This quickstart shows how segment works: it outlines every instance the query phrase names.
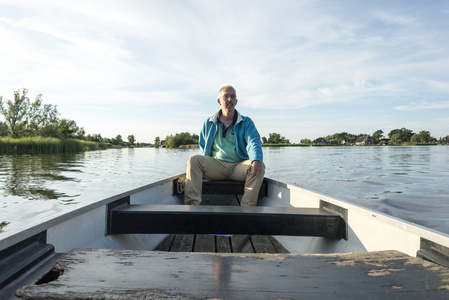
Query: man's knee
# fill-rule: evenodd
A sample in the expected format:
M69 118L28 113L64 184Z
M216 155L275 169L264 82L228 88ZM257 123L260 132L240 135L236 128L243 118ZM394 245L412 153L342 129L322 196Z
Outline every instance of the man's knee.
M201 158L204 156L200 155L193 155L189 157L187 163L188 167L191 166L196 166L200 164Z

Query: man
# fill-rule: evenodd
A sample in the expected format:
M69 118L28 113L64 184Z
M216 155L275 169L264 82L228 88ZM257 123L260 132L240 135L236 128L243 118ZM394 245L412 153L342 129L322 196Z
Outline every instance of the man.
M199 139L199 144L203 154L191 156L188 161L187 166L184 202L189 205L197 205L201 203L202 185L203 176L209 180L224 180L245 181L245 189L241 202L241 206L257 206L258 194L264 177L265 167L263 163L263 156L260 136L253 122L250 118L241 115L235 108L238 102L235 89L228 84L219 90L219 97L217 101L221 108L218 112L205 121Z

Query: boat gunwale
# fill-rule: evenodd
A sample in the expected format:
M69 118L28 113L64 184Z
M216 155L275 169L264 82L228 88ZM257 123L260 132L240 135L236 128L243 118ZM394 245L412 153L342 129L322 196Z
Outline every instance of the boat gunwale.
M114 195L102 199L97 201L85 203L69 211L64 211L54 214L53 214L43 221L39 221L39 223L31 224L25 228L22 228L10 231L6 231L0 234L0 251L5 249L26 239L45 231L50 228L72 218L101 207L113 202L159 185L163 185L183 176L183 173L171 176L167 178L148 184ZM5 238L1 236L5 234Z
M330 196L322 194L296 186L291 184L285 183L268 178L264 179L272 184L289 189L298 189L301 193L310 195L315 198L335 205L353 212L356 212L362 215L374 218L380 222L411 233L444 246L449 247L449 234L418 224L393 216L388 215L384 213L376 211L375 209L369 209L357 204L350 203L350 202L334 198ZM349 227L351 225L349 221L348 223Z

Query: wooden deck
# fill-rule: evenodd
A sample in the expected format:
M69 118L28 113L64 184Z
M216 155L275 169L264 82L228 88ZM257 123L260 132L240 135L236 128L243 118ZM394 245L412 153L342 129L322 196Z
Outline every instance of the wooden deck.
M170 234L154 251L181 252L192 252L215 253L289 253L273 236L257 235L233 235L232 237L211 235L209 234L199 234L195 235L191 234Z
M95 249L74 249L59 259L53 270L55 277L46 282L21 288L16 295L24 299L203 299L243 299L247 300L274 299L384 299L449 299L449 273L447 268L395 251L386 251L355 253L310 255L286 254L232 254L210 253L188 253Z

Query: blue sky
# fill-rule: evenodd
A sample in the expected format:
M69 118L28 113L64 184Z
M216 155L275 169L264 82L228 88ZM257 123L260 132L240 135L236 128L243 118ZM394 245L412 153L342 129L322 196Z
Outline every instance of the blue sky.
M449 1L396 0L392 1L304 1L298 0L258 1L102 1L0 0L0 97L11 100L16 89L27 88L32 99L38 94L43 94L44 103L56 105L62 117L74 120L90 134L101 133L103 137L127 136L133 133L138 142L153 142L156 136L164 137L177 132L199 133L203 121L220 108L216 102L218 90L222 85L231 84L236 88L239 101L236 109L254 120L262 137L276 131L294 143L306 138L312 139L343 131L355 134L373 132L381 128L386 135L393 129L405 127L416 132L427 130L436 138L449 135Z

